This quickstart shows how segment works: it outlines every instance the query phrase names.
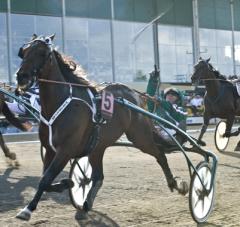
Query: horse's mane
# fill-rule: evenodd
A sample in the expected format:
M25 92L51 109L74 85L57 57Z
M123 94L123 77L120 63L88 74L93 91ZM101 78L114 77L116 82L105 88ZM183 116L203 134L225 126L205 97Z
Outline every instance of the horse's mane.
M225 76L221 74L220 73L220 72L216 70L215 72L214 70L214 73L217 79L226 80L227 80L226 76Z
M81 84L93 87L95 88L96 86L96 84L90 81L86 78L86 73L81 66L76 63L69 57L59 53L58 51L54 50L53 52L55 56L58 63L60 69L64 77L67 82Z
M216 78L220 80L220 83L222 81L223 82L227 81L227 77L223 75L217 70L209 63L208 64L213 72Z

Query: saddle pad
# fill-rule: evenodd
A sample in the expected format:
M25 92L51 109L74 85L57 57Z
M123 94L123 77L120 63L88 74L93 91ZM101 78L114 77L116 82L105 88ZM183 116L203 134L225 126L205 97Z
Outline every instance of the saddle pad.
M114 97L112 93L105 90L102 92L102 96L101 111L102 117L107 120L111 119L113 114L114 108Z

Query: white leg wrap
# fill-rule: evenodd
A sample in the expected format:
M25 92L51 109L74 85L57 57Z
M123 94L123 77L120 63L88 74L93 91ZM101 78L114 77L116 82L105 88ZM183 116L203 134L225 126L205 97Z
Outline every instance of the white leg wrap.
M24 207L21 211L26 213L30 215L31 217L32 212L33 211L31 211L26 207L28 206Z

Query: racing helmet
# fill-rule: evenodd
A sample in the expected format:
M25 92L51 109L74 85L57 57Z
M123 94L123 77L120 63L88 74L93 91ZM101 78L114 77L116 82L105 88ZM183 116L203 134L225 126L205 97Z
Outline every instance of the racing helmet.
M169 94L171 94L177 97L178 97L177 103L178 105L182 105L183 99L182 95L180 91L174 87L170 87L165 89L164 88L163 95L165 100L167 98L165 97Z

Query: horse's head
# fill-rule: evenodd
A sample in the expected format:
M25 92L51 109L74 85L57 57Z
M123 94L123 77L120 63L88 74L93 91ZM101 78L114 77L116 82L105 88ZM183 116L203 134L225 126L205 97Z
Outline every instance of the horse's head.
M51 55L52 51L52 40L54 39L54 35L46 37L33 35L33 37L30 42L27 43L22 46L19 50L18 57L22 58L22 62L17 74L18 90L25 91L32 86L37 79L39 73L44 66L48 59Z
M210 58L205 60L201 58L200 58L198 63L194 66L194 71L192 77L191 76L192 83L199 83L200 81L204 81L205 79L209 79L209 72L211 72L213 68L212 67L210 63L209 64Z

